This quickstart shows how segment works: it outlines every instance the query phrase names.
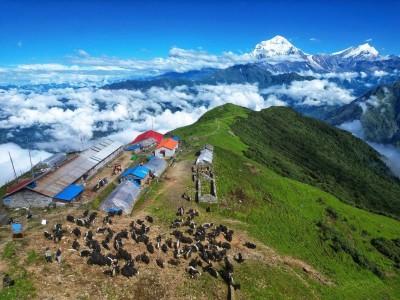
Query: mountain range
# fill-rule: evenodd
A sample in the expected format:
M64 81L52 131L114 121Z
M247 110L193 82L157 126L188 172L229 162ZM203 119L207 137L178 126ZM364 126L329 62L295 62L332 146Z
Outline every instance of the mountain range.
M148 89L155 86L167 89L182 85L191 87L201 85L242 84L246 83L257 84L265 99L272 95L276 96L287 105L307 116L325 120L336 126L345 122L354 121L349 116L360 118L366 133L365 138L374 142L397 143L399 138L398 127L398 116L396 112L390 115L379 112L378 106L367 104L370 109L361 116L363 99L368 99L380 90L384 89L392 92L390 85L400 78L400 57L396 55L383 56L372 46L367 43L356 47L350 47L344 50L330 54L308 54L297 48L282 36L277 36L269 40L256 44L254 51L242 55L252 62L245 64L239 64L223 69L217 69L209 68L181 73L175 72L170 72L154 77L145 78L141 80L129 80L104 86L105 89ZM322 92L311 97L313 84L325 86L321 90L327 90L331 83L348 93L346 102L333 99L328 104ZM303 81L311 81L309 94L305 91L301 99L294 90L291 94L286 91L291 85ZM393 110L397 110L397 102L393 100ZM398 95L394 90L392 99L398 99ZM353 97L354 103L350 103L349 98ZM374 118L379 114L380 119ZM377 101L382 98L376 97ZM279 86L284 88L275 88Z
M353 46L341 51L330 54L318 54L312 55L305 53L291 44L288 40L280 36L276 36L270 40L264 41L256 45L255 49L247 55L254 57L262 61L265 68L274 72L299 72L303 71L324 72L345 72L352 71L373 73L371 72L385 70L392 71L398 69L400 65L400 57L395 55L385 56L381 56L378 51L367 43L356 47Z

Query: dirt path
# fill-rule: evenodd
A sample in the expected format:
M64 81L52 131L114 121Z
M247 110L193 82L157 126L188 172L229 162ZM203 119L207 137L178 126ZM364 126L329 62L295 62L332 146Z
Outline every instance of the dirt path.
M104 167L89 180L88 179L87 184L82 196L83 203L93 201L101 191L103 189L113 181L118 178L119 174L113 176L114 164L120 164L123 170L127 169L132 164L131 157L132 155L128 152L124 152L113 161L109 163L109 165ZM108 183L96 192L92 192L92 188L102 179L108 177Z

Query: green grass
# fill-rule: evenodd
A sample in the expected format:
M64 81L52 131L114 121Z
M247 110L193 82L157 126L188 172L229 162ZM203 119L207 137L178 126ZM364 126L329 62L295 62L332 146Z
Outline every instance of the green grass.
M395 216L400 217L400 181L389 173L389 169L380 158L380 154L373 149L364 142L347 132L332 127L318 120L304 117L289 108L276 107L257 112L251 112L248 118L239 120L232 126L234 131L249 148L244 153L247 157L259 162L281 175L315 186L335 196L343 201L364 209Z
M31 278L33 274L27 271L23 264L20 263L20 259L19 254L24 247L24 243L11 241L6 244L2 253L1 252L1 257L4 262L7 263L7 271L6 271L15 282L14 286L3 288L0 292L0 300L23 299L33 299L36 295L36 290L32 283ZM32 262L37 259L36 254L34 255L32 252L28 253L27 263Z
M101 204L111 193L115 188L116 187L116 183L115 182L111 182L109 185L102 189L100 191L98 195L91 203L91 208L97 210L98 210Z
M188 148L194 153L206 142L215 146L214 167L216 171L218 194L220 201L219 205L214 205L213 210L217 215L242 221L248 225L245 229L255 239L275 249L281 254L300 259L311 265L334 284L330 286L325 286L313 280L307 280L309 285L308 290L318 298L331 299L396 299L400 293L399 270L394 267L395 263L383 255L371 245L371 239L381 237L388 239L397 239L400 235L400 224L396 220L345 204L332 194L322 190L321 186L313 186L283 176L262 159L249 155L245 156L242 152L251 149L239 137L230 133L235 125L235 110L243 117L250 111L231 105L225 105L207 113L196 124L173 131L172 135L177 135L186 143ZM303 291L304 283L295 281L286 269L274 274L283 282L293 283L289 289L279 284L265 293L259 289L261 294L257 295L257 288L247 292L255 298L283 298L312 297L308 292ZM243 275L248 277L248 284L257 282L269 276L261 265L246 270ZM371 263L381 268L387 276L383 279L372 272L371 268L362 263L358 263L354 258L354 251ZM325 236L318 225L319 221L330 225L338 235L332 239ZM335 249L335 240L339 237L344 248ZM393 193L393 183L386 185L389 193ZM341 192L350 190L342 187ZM346 245L352 250L346 252ZM253 128L254 133L260 129ZM310 129L309 135L315 133ZM298 166L292 162L292 167ZM268 142L273 144L274 140Z

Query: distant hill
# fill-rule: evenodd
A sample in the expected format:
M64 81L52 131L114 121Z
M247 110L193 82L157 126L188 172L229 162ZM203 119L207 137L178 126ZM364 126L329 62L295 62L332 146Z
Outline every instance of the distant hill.
M361 97L348 104L338 108L330 112L327 117L327 122L333 125L339 125L345 122L360 120L363 127L366 139L370 141L381 143L390 143L400 145L400 81L396 81L395 83L387 85L381 85L365 94Z
M268 71L260 65L256 64L248 64L244 65L236 65L222 70L206 69L203 71L191 71L184 73L168 73L155 78L150 78L147 80L129 80L104 86L103 89L148 89L154 86L156 87L171 88L182 85L192 86L206 84L212 85L223 84L232 84L236 83L240 84L249 83L257 83L261 89L262 88L280 84L289 84L294 81L312 80L315 77L307 76L302 76L296 73L290 73L275 75Z

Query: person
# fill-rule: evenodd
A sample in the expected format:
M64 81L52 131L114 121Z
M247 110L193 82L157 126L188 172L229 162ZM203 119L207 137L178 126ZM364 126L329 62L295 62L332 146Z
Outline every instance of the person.
M10 274L5 274L4 278L3 279L3 287L13 286L15 283L15 281L10 278L9 275Z
M45 252L45 256L46 262L50 262L51 264L52 260L52 253L50 249L48 248L50 247L47 247Z
M58 248L57 252L56 253L56 263L57 261L60 266L61 264L61 257L62 251L61 253L61 248Z

